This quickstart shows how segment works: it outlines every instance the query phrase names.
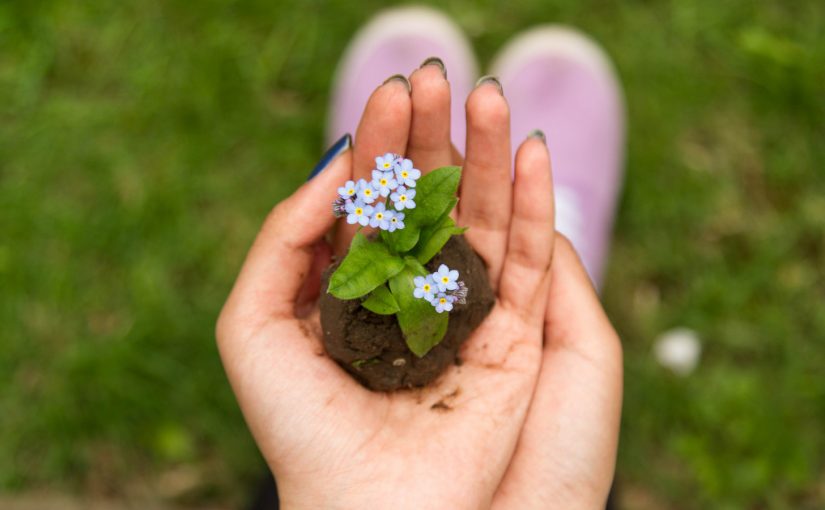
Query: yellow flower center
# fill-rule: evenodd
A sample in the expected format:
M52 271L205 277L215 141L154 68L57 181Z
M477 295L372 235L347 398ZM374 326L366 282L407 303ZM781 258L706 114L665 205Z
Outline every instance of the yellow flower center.
M447 300L445 299L447 298L440 298L439 302L442 304L445 304Z
M428 292L430 289L431 288L429 284L425 284L423 287L423 290L426 292Z
M386 186L388 182L386 179L382 179L379 181L381 186Z
M442 282L446 284L447 283L449 282L449 278L447 276L443 276L445 277L442 277Z
M406 178L408 176L408 172L403 170L401 174L403 178Z
M373 191L369 188L367 188L366 190L365 188L364 194L368 196L371 196L372 192Z
M390 163L386 162L384 164L383 162L383 167L386 169L390 168Z
M363 214L363 209L361 208L356 208L355 210L355 214L359 216Z
M403 202L406 201L407 198L406 195L402 195L399 197L399 201Z
M379 212L380 213L376 213L376 218L380 220L383 219L383 214Z
M347 194L350 195L354 195L356 191L355 190L354 188L351 188L347 190Z

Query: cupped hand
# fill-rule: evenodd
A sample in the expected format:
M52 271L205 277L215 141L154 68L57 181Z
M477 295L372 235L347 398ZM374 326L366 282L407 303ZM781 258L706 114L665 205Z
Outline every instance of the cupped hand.
M351 151L341 154L322 172L271 211L249 253L217 324L218 347L227 373L251 431L277 479L284 508L479 508L489 506L514 454L539 374L553 250L553 212L549 155L540 138L529 139L520 147L511 179L508 107L495 83L480 84L467 100L467 147L457 217L459 225L469 227L468 240L485 261L498 299L489 316L465 343L461 352L462 366L453 366L432 386L419 390L378 393L364 389L323 353L316 297L320 269L329 262L330 250L347 246L353 231L339 225L331 247L323 240L335 223L329 209L338 185L346 180L367 177L376 155L392 151L412 158L423 172L455 161L449 137L449 86L436 66L426 66L412 74L412 96L403 81L391 80L377 89L368 102Z

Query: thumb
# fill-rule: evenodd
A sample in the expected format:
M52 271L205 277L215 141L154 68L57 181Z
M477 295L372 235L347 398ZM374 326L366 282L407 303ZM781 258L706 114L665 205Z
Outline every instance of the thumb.
M314 246L334 224L335 219L331 211L331 205L337 195L336 189L352 176L352 156L350 139L348 134L337 154L326 167L270 212L248 254L219 320L219 331L221 321L235 322L231 318L243 318L244 323L254 326L272 317L293 317L295 304L305 279L310 271L315 252Z

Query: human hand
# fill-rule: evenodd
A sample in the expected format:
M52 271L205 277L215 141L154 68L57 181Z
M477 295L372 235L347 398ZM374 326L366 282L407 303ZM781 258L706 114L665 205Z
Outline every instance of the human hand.
M357 132L355 149L340 155L329 167L272 211L253 246L217 324L217 338L222 360L247 422L278 482L284 507L341 508L364 507L471 508L488 507L513 455L539 371L550 258L553 251L553 212L549 157L539 138L524 142L516 159L514 181L510 176L509 127L506 101L493 84L482 84L468 98L468 135L457 223L470 228L465 236L486 262L497 300L492 312L461 349L462 366L451 366L435 386L413 391L377 393L364 389L323 353L317 307L313 307L320 269L329 262L330 248L322 240L335 221L328 209L339 183L366 175L376 154L394 152L408 155L423 171L452 162L453 153L449 140L449 87L435 66L426 66L412 75L413 98L401 81L393 80L378 88L371 98ZM336 236L336 246L347 245L350 233L341 228Z
M556 233L551 266L548 271L550 290L546 304L541 370L514 456L494 496L493 507L502 509L603 508L613 480L620 424L622 396L622 351L620 341L604 311L584 267L570 241ZM468 100L468 164L471 169L490 163L504 169L509 155L509 113L506 103L475 91ZM415 140L442 140L449 135L449 99L429 91L438 81L420 71L413 74L413 111L428 112L414 127ZM501 253L501 243L495 240L495 230L479 229L477 224L467 232L467 238L494 271ZM516 169L528 164L550 169L549 163L534 142L531 147L523 144L516 156ZM429 143L441 149L420 152L433 155L428 167L449 164L448 153L443 144ZM542 186L531 200L552 205L552 192ZM451 164L462 164L461 156L453 149ZM459 221L467 221L468 207L463 196L464 211ZM410 144L415 153L421 147ZM491 153L481 153L485 145ZM506 222L499 218L500 230ZM546 228L537 223L536 229Z
M561 235L556 237L550 276L550 291L545 319L545 335L540 375L514 457L494 497L493 509L603 509L613 480L619 432L622 397L622 351L620 341L604 312L583 266L569 241Z

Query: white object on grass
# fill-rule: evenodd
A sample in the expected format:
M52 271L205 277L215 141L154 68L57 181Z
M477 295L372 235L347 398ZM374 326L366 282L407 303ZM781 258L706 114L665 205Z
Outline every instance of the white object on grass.
M699 361L702 349L701 342L697 333L689 328L679 327L667 331L661 334L654 343L654 354L658 362L678 375L686 376L693 372Z

